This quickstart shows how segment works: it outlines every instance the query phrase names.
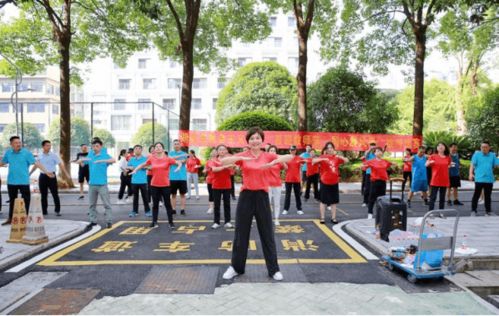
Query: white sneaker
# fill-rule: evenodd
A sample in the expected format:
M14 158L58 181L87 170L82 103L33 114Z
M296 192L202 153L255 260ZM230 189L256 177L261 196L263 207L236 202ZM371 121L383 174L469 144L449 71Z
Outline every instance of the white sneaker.
M234 278L234 277L238 275L238 274L231 265L229 267L223 275L223 279L230 280Z
M229 222L228 222L224 224L224 227L227 228L233 228L234 226Z
M221 226L219 224L215 223L210 227L213 229L217 229Z
M478 203L479 205L483 205L484 203L484 199L479 199Z
M133 201L134 200L127 197L125 200L125 203L132 203Z
M122 205L126 204L124 200L123 202L123 199L118 199L117 204Z
M327 209L329 211L331 211L331 206L328 206Z
M161 200L159 203L160 208L161 207L163 207L163 202Z
M273 276L273 279L277 281L281 281L283 280L283 276L281 272L280 271L276 272Z
M363 202L362 207L367 207L367 205L368 204L364 203Z
M373 214L369 213L367 217L367 219L372 219L373 218Z
M213 214L213 210L214 209L210 208L207 210L207 214Z
M298 210L297 213L299 215L303 215L304 213L302 210Z
M275 225L277 226L281 225L280 224L279 220L275 220Z
M288 211L287 210L283 210L282 215L288 215Z

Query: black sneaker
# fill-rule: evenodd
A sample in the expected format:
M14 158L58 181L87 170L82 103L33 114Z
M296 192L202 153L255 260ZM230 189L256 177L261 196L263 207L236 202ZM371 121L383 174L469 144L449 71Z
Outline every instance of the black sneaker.
M78 200L83 200L84 198L83 194L82 196L81 194L78 198Z
M332 224L334 225L339 223L337 219L336 218L332 218L331 221Z
M60 212L57 212L56 215L58 217L62 216L61 215Z
M174 223L169 223L169 227L170 229L174 229L175 227Z
M465 205L463 203L458 200L454 200L453 204L456 205L462 205L460 206Z
M149 226L149 227L154 228L160 227L159 226L157 222L152 222Z
M323 219L321 219L320 222L320 224L325 224L325 220Z
M87 231L88 230L92 229L92 227L97 225L97 223L93 222L92 222L86 226Z
M452 201L450 200L448 200L447 203L449 206L452 206Z
M177 213L175 209L173 209L172 212L173 215L176 215Z
M424 205L427 206L429 205L428 200L429 199L424 199Z
M107 229L113 228L112 227L112 223L107 223Z
M180 212L181 215L185 216L186 214L185 210L182 209Z
M411 200L407 200L407 207L410 208L411 208Z

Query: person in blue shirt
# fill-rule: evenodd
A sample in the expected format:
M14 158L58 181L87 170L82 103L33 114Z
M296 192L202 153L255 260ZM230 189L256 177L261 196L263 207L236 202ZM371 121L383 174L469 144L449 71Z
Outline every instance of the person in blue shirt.
M472 158L469 171L469 181L475 181L475 188L472 200L471 216L477 216L477 208L478 200L482 191L484 191L484 195L486 216L492 215L491 206L491 195L495 179L493 169L499 165L499 158L496 157L494 153L490 151L490 143L486 141L483 141L480 146L481 150L475 152Z
M131 181L133 196L133 210L129 213L129 217L135 217L138 215L139 201L139 192L140 192L144 206L144 210L147 217L152 217L152 214L150 210L148 188L147 175L147 171L144 169L140 169L140 170L132 174ZM146 162L147 158L141 154L143 149L141 145L135 145L133 149L133 155L128 162L127 168L132 171L138 166Z
M168 156L183 163L179 169L177 165L170 166L170 178L171 200L171 204L173 208L173 214L176 214L176 203L177 191L179 191L181 200L181 215L186 215L185 208L186 203L187 183L187 178L186 161L188 157L187 153L181 150L181 146L180 141L176 139L173 141L173 145L174 149L169 152Z
M112 211L108 187L107 170L109 165L115 162L115 159L109 155L103 145L102 141L98 138L94 138L92 141L92 150L84 160L83 162L89 165L90 178L89 185L89 216L90 224L86 227L89 229L96 225L97 213L96 209L98 197L100 197L104 205L106 221L107 221L107 228L112 228Z
M449 172L450 184L449 190L447 192L447 203L449 206L456 205L465 205L459 201L458 196L458 188L461 187L461 183L459 171L461 166L458 151L458 147L456 143L452 143L449 148L450 150L450 155L451 159L454 164L453 166L449 168ZM452 202L451 197L451 191L453 191L453 195L454 199Z
M427 195L428 187L428 181L426 167L427 158L425 154L426 149L423 145L418 148L418 154L414 155L408 160L412 162L412 174L411 189L408 196L407 203L408 208L411 208L411 200L415 192L421 192L425 205L429 204L428 203L428 193Z
M363 193L363 202L362 207L366 207L368 203L370 190L370 179L371 169L367 167L365 174L363 178L363 185L362 187L364 188ZM376 142L375 144L374 142L369 144L369 148L366 152L362 160L368 161L373 159L376 157L374 153L376 146Z
M8 165L8 171L7 184L9 199L9 218L2 225L2 226L11 224L15 200L20 192L25 204L27 214L29 212L30 198L30 191L29 166L34 164L50 178L55 178L55 174L53 172L49 172L42 164L36 161L32 153L23 147L19 136L12 136L10 139L11 148L6 151L0 163L0 167Z
M51 177L40 171L38 182L41 198L42 211L44 215L47 215L48 203L48 191L50 191L54 201L56 216L61 216L60 211L60 201L58 193L58 188L57 177ZM36 159L39 162L50 172L56 174L56 169L59 165L59 170L64 173L69 180L71 177L66 170L59 156L52 152L51 151L51 143L49 140L45 140L41 143L42 149L42 153L40 153ZM35 164L30 171L30 175L38 168Z
M307 169L307 165L305 162L301 167L301 177L302 181L301 186L302 188L306 188L308 178L306 174ZM304 151L301 155L300 153L300 158L305 159L303 160L310 158L310 153L312 149L312 146L309 144L307 144L305 148L305 153ZM316 194L315 191L314 194Z

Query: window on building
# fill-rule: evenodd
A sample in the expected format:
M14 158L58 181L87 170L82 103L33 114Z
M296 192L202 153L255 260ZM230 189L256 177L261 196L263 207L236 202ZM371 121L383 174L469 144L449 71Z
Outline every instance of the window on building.
M141 69L146 69L147 67L147 61L149 61L145 58L139 58L138 61L138 68Z
M273 40L273 46L276 47L281 47L282 45L282 38L280 37L274 37Z
M130 124L131 116L127 115L115 115L111 116L111 130L129 130L130 128Z
M277 61L277 57L264 57L263 60L266 61L272 61L276 62Z
M5 103L3 102L1 103L0 104L0 112L3 113L7 113L9 112L10 104L5 102Z
M59 114L59 105L57 104L52 104L52 114L57 115Z
M35 123L34 125L39 132L41 133L45 133L45 124L41 123Z
M0 124L0 133L2 133L7 125L8 124Z
M32 92L42 92L44 91L43 86L44 88L43 82L37 81L33 81L32 83L31 81L30 87Z
M46 93L49 94L54 95L55 93L54 89L54 85L50 84L47 84L46 87Z
M202 99L198 98L193 98L191 103L192 107L192 109L199 110L202 108Z
M220 89L224 88L226 84L226 78L218 78L217 81L217 88Z
M178 130L179 128L179 119L177 118L170 118L169 121L169 129L172 130Z
M169 67L171 68L175 68L177 67L177 63L173 60L169 60Z
M138 99L138 110L143 111L150 111L152 110L152 106L151 101L150 99Z
M277 25L277 17L270 17L269 22L272 28L276 27Z
M2 92L13 92L14 90L14 84L11 82L4 82L1 84L2 88Z
M214 111L216 108L217 101L218 99L217 98L213 98L212 101L212 107Z
M43 103L28 103L27 106L27 112L34 113L41 113L45 112L45 104Z
M119 79L119 89L122 90L128 90L130 89L130 85L131 79Z
M157 120L155 118L154 120L150 118L143 118L142 120L142 124L151 123L154 121L156 124Z
M113 108L113 110L118 111L126 110L126 99L114 99Z
M288 19L288 27L296 27L296 21L295 17L291 16L289 16Z
M193 119L192 122L192 126L193 130L196 130L203 131L207 130L207 119Z
M250 62L251 62L251 58L247 57L239 57L238 60L238 64L239 66L243 66Z
M181 84L181 80L176 78L169 78L168 81L168 89L177 89L179 88Z
M169 110L174 110L176 105L176 99L172 98L167 98L169 99L163 99L163 107L167 108Z
M143 89L147 90L154 89L156 88L156 84L155 86L156 80L152 78L145 78L147 79L143 79Z
M298 57L289 57L288 60L289 66L295 68L299 67L298 66Z
M194 79L193 80L193 89L205 89L206 87L207 79L205 78L196 78Z

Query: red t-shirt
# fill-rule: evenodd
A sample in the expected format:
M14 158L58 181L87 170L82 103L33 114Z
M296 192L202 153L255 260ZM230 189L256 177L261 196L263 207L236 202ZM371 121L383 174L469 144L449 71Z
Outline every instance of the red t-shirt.
M301 157L297 156L296 155L293 159L288 162L287 163L288 168L286 172L285 182L288 183L300 183L301 181L301 176L300 178L301 172L301 164L303 160Z
M408 172L412 171L412 162L410 161L405 161L403 165L403 170L404 172ZM407 159L413 157L410 155L405 155L407 156L403 157Z
M212 172L212 188L215 189L231 189L231 185L230 170L232 168L228 168L217 172L213 171ZM215 167L219 167L223 166L221 162L218 159L213 161L212 162L211 168Z
M282 169L284 169L283 165L279 163L275 165L268 169L268 173L269 185L271 187L280 187L282 184L281 178L280 174Z
M319 173L319 164L312 164L312 159L314 158L310 158L306 159L307 168L306 175L307 177L310 176L314 175Z
M211 168L213 167L213 159L212 161L211 159L207 161L205 167L207 172L206 173L206 183L208 184L212 184L213 176L213 172Z
M431 186L448 187L450 186L449 171L449 166L451 163L451 158L448 156L441 157L441 156L437 154L432 154L429 159L434 161L434 163L430 165L432 172L431 182L430 184Z
M387 181L388 179L388 175L387 170L391 165L392 164L388 161L383 159L379 159L375 158L366 162L367 166L371 168L371 173L370 180L373 181L380 180Z
M198 171L198 167L195 166L201 165L201 163L199 159L195 157L190 157L186 160L186 164L187 172L192 173L197 173Z
M249 190L253 191L262 190L268 192L269 186L269 176L268 169L262 169L261 166L271 162L279 157L275 154L265 152L261 152L257 158L249 161L239 161L235 163L241 168L242 172L243 180L243 184L240 191ZM255 157L250 151L237 153L236 156L249 157Z
M339 158L335 155L330 155L326 154L319 157L322 158L327 158L329 161L322 161L314 165L320 166L320 174L321 182L327 185L333 185L339 183L339 166L344 163L344 160Z
M169 176L170 166L178 163L172 158L165 156L163 158L159 158L155 155L149 155L148 160L147 158L146 164L151 166L150 170L152 175L151 186L160 187L166 187L170 186L170 181Z

